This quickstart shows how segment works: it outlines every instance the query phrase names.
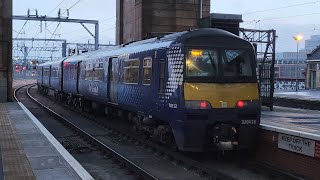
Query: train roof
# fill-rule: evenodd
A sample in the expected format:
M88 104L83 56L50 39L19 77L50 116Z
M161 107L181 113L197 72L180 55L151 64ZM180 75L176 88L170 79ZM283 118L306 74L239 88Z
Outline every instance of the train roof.
M204 38L208 37L217 38L223 38L224 43L229 43L231 44L235 42L228 41L230 42L225 42L225 38L233 40L237 39L240 42L245 45L251 45L251 44L235 35L226 31L220 29L212 28L203 28L199 29L174 33L153 38L139 41L133 42L128 43L113 47L112 49L103 49L95 51L91 51L77 56L72 56L67 58L64 62L82 61L88 59L93 59L105 57L110 57L129 54L156 49L168 48L173 45L182 43L183 44L187 44L191 39L195 39L199 37L204 37ZM210 43L215 43L214 41Z
M93 59L103 57L109 57L122 55L146 51L154 49L169 48L172 44L186 43L189 39L194 38L201 36L219 37L226 38L238 39L241 41L246 41L233 34L223 30L214 28L204 28L201 29L186 31L175 33L170 34L158 37L129 43L120 45L111 50L99 50L90 52L80 56L76 56L69 58L66 62L70 61L88 59Z
M64 57L58 60L50 61L37 65L39 66L37 67L47 66L54 65L58 65L59 64L66 59L68 58L66 57Z

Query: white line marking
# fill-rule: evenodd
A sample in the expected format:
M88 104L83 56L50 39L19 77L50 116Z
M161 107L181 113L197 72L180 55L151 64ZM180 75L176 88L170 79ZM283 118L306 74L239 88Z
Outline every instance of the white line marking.
M63 147L49 131L45 128L31 112L20 102L17 103L20 105L20 106L27 114L38 127L41 131L47 138L51 143L58 151L69 164L80 177L81 178L85 180L94 180L94 179L82 166L67 150Z
M263 129L276 132L283 133L290 135L301 137L305 138L319 141L320 139L320 135L316 134L314 134L297 130L293 130L291 129L285 128L269 125L264 124L260 124L260 128Z

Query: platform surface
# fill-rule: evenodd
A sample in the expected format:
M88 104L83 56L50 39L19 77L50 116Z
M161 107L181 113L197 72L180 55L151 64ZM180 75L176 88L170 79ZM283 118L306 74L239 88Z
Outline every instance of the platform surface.
M320 103L320 90L298 90L297 92L295 91L275 91L274 93L274 97L278 98L295 99L301 100L314 101L319 101Z
M267 108L263 109L261 117L261 125L263 129L275 131L292 135L320 141L320 111L314 110L309 110L293 108L274 106L274 111L270 111Z
M0 103L0 129L1 163L0 167L2 167L3 174L0 173L0 179L5 178L6 180L13 179L44 179L48 180L55 179L71 180L80 179L93 179L82 167L76 160L68 157L71 156L66 150L62 151L61 147L52 141L52 137L48 136L40 126L35 123L34 118L30 117L30 111L28 115L27 110L20 107L18 103ZM79 172L79 165L82 169Z

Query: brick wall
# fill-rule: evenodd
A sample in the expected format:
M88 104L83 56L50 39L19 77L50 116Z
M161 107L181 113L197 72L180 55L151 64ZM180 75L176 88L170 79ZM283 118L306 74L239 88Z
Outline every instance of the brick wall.
M120 44L143 39L151 33L173 32L177 32L197 28L197 21L200 16L200 0L129 0L117 0L117 43ZM203 0L203 17L206 17L210 15L210 0Z
M260 129L259 134L259 141L257 149L257 154L256 158L258 160L276 167L281 170L287 171L293 174L295 174L309 178L315 179L319 179L320 175L320 159L299 154L284 150L278 148L278 133Z
M4 102L8 100L11 101L12 99L12 87L11 89L12 83L12 37L12 0L1 0L0 3L0 102Z

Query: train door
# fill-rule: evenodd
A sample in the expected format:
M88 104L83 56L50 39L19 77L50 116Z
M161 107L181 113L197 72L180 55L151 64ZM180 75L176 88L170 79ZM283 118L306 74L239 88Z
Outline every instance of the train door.
M119 78L119 59L117 58L111 58L109 59L108 74L108 99L110 103L118 104L117 93L117 86Z
M166 55L167 51L165 50L159 50L158 49L157 54L155 57L155 62L156 62L154 70L155 72L155 86L154 92L158 92L156 93L154 93L153 102L159 107L155 108L157 109L158 116L161 116L164 108L164 104L158 102L161 102L165 96L165 91L167 79L167 75L168 71L167 68Z
M41 84L45 83L44 82L44 79L43 74L44 76L43 72L43 68L42 66L40 70L41 76L40 75L41 79Z
M82 65L82 61L79 61L76 66L76 72L77 70L76 74L77 72L76 77L76 88L77 94L79 94L79 90L80 76L80 72Z
M52 71L51 73L52 69L52 67L50 64L49 68L48 77L49 84L48 82L49 86L50 88L51 86L51 77Z
M159 95L164 95L165 93L166 80L167 74L166 76L167 71L166 60L165 62L166 56L167 51L165 50L159 50L157 51L156 62L159 62L158 67L158 73L159 75L157 76L158 80L157 82L159 82L157 86L156 85L157 89Z
M59 69L60 69L59 73L60 81L60 86L62 92L63 90L63 73L64 67L63 69L64 61L65 60L63 60L60 65Z

